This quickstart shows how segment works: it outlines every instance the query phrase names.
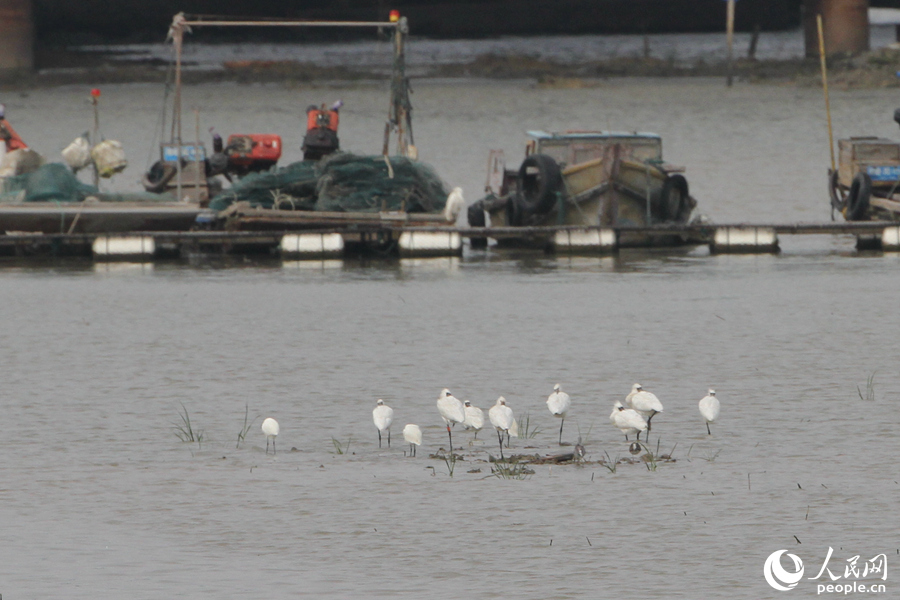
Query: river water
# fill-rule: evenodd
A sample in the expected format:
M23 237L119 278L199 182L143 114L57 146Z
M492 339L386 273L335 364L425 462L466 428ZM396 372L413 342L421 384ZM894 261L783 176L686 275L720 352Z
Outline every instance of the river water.
M792 596L814 597L817 574L831 546L831 571L841 577L848 558L885 554L893 570L900 548L897 536L900 377L896 371L900 255L856 251L850 237L783 238L781 255L721 256L704 249L628 250L609 258L552 257L538 253L467 250L461 259L299 262L247 259L132 265L61 262L0 264L0 345L5 373L0 414L0 592L7 598L414 598L775 598L761 571L768 555L784 548L802 558L807 572ZM603 80L579 89L542 89L531 82L415 81L415 133L420 155L472 201L480 195L489 148L505 148L511 164L519 164L527 129L640 129L661 133L668 161L684 164L701 211L717 222L820 222L829 219L825 174L829 159L822 96L818 89L695 80ZM194 131L192 107L200 107L200 131L282 133L288 161L300 158L301 111L308 103L344 99L340 136L345 149L378 153L388 94L380 83L305 87L222 84L186 88L186 131ZM487 410L501 394L539 430L533 439L514 439L509 453L557 453L558 422L545 408L546 397L558 381L574 399L562 438L585 440L587 465L541 466L525 481L490 477L497 436L453 431L462 460L453 469L429 455L448 444L434 401L443 387ZM92 124L86 86L3 94L10 120L31 146L51 156ZM162 92L154 86L116 85L102 88L101 130L124 143L133 165L108 187L132 190L153 150ZM666 410L654 418L651 446L676 457L652 470L640 463L606 469L598 460L630 457L624 438L608 421L609 411L637 380L660 397ZM894 90L835 91L832 97L836 135L896 135ZM370 413L379 397L396 410L391 447L379 449ZM710 386L718 391L723 413L708 436L696 404ZM407 457L400 431L406 422L422 425L425 439L416 459ZM275 456L267 454L259 424L268 415L282 423ZM184 409L203 442L181 442L175 434ZM235 448L247 406L252 424L243 444Z

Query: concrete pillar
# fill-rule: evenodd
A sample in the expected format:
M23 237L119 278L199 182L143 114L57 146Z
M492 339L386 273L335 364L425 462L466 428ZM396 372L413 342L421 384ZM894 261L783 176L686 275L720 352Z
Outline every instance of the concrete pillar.
M0 0L0 75L9 74L25 71L30 71L34 65L34 30L32 14L32 0Z
M825 46L827 55L864 52L870 50L870 43L868 13L869 0L804 0L804 20L805 52L807 57L818 57L819 51L816 18L818 14L822 15Z

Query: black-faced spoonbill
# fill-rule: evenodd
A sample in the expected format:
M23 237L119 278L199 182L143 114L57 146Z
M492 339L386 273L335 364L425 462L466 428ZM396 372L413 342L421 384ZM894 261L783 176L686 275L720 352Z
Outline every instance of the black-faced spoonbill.
M379 448L381 448L382 440L382 432L387 430L388 447L390 447L390 428L392 421L394 412L392 408L384 404L383 399L378 399L376 407L373 411L373 422L378 430Z
M484 427L484 415L483 410L472 405L470 401L466 400L464 404L465 419L463 424L466 429L475 429L475 434L474 439L477 439L477 433Z
M715 421L718 417L720 413L720 403L716 396L716 393L714 389L708 389L708 395L699 401L699 410L703 418L705 419L708 432L708 435L711 435L709 424Z
M414 424L407 424L402 431L405 440L410 444L410 456L415 457L416 455L416 447L422 444L422 432L419 426Z
M633 409L626 409L621 402L616 401L610 417L611 423L625 434L627 441L629 433L636 433L639 441L640 432L648 430L647 423L641 414Z
M567 413L571 406L571 401L570 396L561 390L561 385L557 383L554 387L554 392L547 398L547 406L553 416L561 419L561 423L559 435L559 445L562 445L561 438L565 418Z
M652 393L645 391L639 383L635 383L630 394L626 398L626 405L631 408L637 411L647 418L647 429L648 435L651 430L651 421L654 415L663 411L663 405L656 396Z
M505 398L500 396L495 404L489 411L489 420L498 432L498 437L500 448L501 460L504 458L503 453L503 433L509 435L510 429L514 426L515 421L512 409L507 406Z
M262 431L266 437L267 441L266 455L268 452L269 440L271 440L273 450L273 454L277 454L275 443L275 439L280 431L280 427L277 421L273 418L269 417L264 420L261 427Z
M453 396L447 388L443 388L436 403L440 414L446 425L450 442L450 450L452 454L452 438L451 427L457 423L463 423L465 420L465 413L463 403Z

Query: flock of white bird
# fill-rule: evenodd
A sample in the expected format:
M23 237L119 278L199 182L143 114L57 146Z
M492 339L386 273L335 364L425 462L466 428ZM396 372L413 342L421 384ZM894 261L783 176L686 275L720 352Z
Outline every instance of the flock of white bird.
M616 400L609 421L624 434L627 441L629 435L636 435L638 442L642 432L650 433L652 418L663 411L663 406L657 396L645 390L639 383L635 383L623 403ZM449 389L443 388L436 403L440 416L446 425L450 446L452 450L452 427L459 423L467 430L475 430L475 440L478 433L484 426L484 411L472 405L469 400L462 402L452 395ZM497 432L501 457L503 459L503 438L505 433L508 447L510 437L518 437L518 425L511 408L507 406L505 397L500 396L488 412L489 421ZM571 407L571 397L561 389L561 384L556 384L547 400L547 406L551 414L560 419L559 442L561 446L565 418ZM387 432L387 443L390 448L390 430L395 411L379 398L372 414L374 424L378 431L379 447L382 447L382 434ZM720 404L714 389L708 389L708 395L699 401L699 411L711 436L709 424L717 421L720 411ZM405 440L410 444L410 455L415 456L417 446L422 445L422 430L417 424L406 424L402 432ZM275 454L275 440L280 430L278 422L270 417L263 421L262 430L267 440L267 454L270 440Z

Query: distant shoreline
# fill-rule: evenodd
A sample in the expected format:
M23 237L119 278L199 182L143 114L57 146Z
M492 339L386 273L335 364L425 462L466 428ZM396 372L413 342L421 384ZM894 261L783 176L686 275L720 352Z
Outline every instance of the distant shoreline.
M534 79L540 86L566 88L590 86L591 80L622 77L726 77L728 67L724 61L707 62L699 59L690 64L652 57L624 57L569 64L531 56L482 54L472 60L418 67L410 72L411 79L444 78L487 79ZM60 51L54 56L43 56L42 63L51 65L34 73L11 77L0 83L0 90L30 89L66 85L95 85L107 83L165 83L170 68L159 60L119 62L114 54L100 53L89 55ZM289 60L224 61L220 68L193 69L187 61L183 79L186 84L217 82L300 84L384 80L386 74L367 67L323 66L314 63ZM863 54L829 60L829 82L839 88L867 88L900 87L900 48L884 48ZM733 73L737 81L790 83L803 86L820 85L819 61L810 59L756 60L741 58L734 61Z

